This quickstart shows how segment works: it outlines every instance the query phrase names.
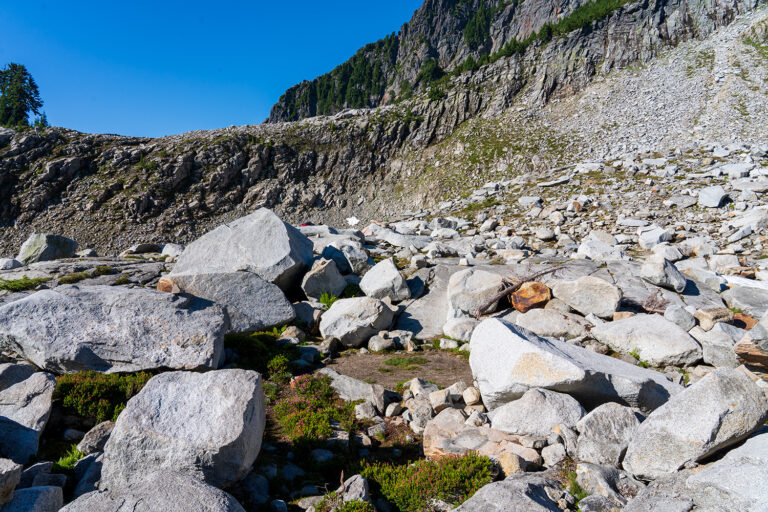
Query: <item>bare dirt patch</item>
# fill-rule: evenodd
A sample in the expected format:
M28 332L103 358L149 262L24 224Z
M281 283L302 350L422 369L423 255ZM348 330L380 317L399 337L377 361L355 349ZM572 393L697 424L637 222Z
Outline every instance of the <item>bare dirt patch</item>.
M463 381L471 386L473 380L468 361L463 357L449 352L434 350L429 350L411 354L401 352L384 354L363 354L355 353L337 358L327 366L342 374L372 383L380 384L389 389L394 389L398 383L416 377L436 383L442 387L446 387L458 381Z

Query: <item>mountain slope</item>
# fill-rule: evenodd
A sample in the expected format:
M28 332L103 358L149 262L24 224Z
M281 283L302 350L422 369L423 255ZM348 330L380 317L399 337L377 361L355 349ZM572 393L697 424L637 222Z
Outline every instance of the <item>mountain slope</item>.
M396 104L285 123L274 123L148 139L84 134L57 128L0 135L0 252L12 254L30 232L58 232L105 251L115 251L139 241L188 241L215 224L233 219L261 206L269 206L291 221L342 223L345 217L385 218L465 194L491 179L516 180L522 193L560 167L593 157L620 158L627 153L663 152L691 141L759 141L768 137L765 31L766 7L752 11L755 4L657 1L628 3L600 21L547 42L535 40L522 51L431 84L443 93L438 99L428 90Z

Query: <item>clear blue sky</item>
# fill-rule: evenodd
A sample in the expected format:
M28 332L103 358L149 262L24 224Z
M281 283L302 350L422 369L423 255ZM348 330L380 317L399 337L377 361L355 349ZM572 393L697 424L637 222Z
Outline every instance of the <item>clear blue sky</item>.
M270 107L289 86L329 71L352 55L360 47L399 29L420 5L422 0L398 0L371 2L358 0L314 1L235 1L99 0L0 0L0 67L10 62L25 64L38 83L49 123L91 133L114 133L143 136L160 136L193 130L260 123L267 117Z

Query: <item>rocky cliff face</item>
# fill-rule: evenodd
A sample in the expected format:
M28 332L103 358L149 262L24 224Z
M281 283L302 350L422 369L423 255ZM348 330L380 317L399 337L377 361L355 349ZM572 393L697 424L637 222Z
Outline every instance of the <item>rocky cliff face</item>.
M528 173L574 162L585 154L582 139L589 130L600 136L588 121L576 127L557 119L571 115L560 105L597 79L604 82L613 71L635 63L643 64L682 41L704 37L755 7L755 0L682 2L675 0L639 1L620 5L595 21L561 35L531 37L581 11L579 2L520 2L498 8L487 2L428 0L399 34L366 50L365 61L381 69L366 76L369 84L380 78L396 87L400 80L415 84L427 59L435 59L442 70L450 71L471 56L496 55L462 73L451 74L417 90L410 99L393 103L386 90L366 103L372 110L349 110L330 116L149 139L84 134L57 128L19 133L0 133L0 251L12 253L31 232L59 232L102 250L116 251L139 240L187 241L212 226L262 206L272 207L292 222L343 222L344 217L379 218L441 199L448 190L455 196L485 177L485 172ZM304 118L318 110L311 101L301 108L282 99L270 120ZM486 38L481 25L474 50L468 45L465 28L476 11L491 12ZM303 96L307 83L285 95ZM690 117L697 117L700 106L690 106ZM344 85L343 73L334 78L336 86ZM713 72L706 66L696 66L694 72ZM665 119L665 127L675 125L675 119ZM508 45L512 41L526 41L525 45ZM387 58L377 61L370 52ZM354 74L352 63L344 73Z

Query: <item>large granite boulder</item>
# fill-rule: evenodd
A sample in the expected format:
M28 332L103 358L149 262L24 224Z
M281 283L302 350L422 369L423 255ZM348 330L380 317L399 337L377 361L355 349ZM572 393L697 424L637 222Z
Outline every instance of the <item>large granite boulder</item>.
M657 372L632 365L611 357L598 354L588 349L551 339L541 338L520 327L498 319L487 319L474 329L470 345L470 366L487 408L493 409L518 398L531 388L543 388L572 395L584 406L590 408L606 402L617 402L649 412L666 402L669 397L683 389Z
M61 487L55 486L35 486L16 490L11 501L2 508L2 512L58 512L61 508L63 504L63 491Z
M762 389L739 370L720 367L684 391L676 395L648 416L637 429L629 444L623 463L623 468L641 479L651 479L676 471L687 463L701 460L728 446L743 440L758 429L768 418L768 401Z
M25 465L38 451L39 438L49 418L52 404L52 399L55 386L55 379L53 375L41 372L34 372L34 368L28 365L1 364L0 369L0 456Z
M575 310L584 315L593 314L601 318L610 318L617 309L622 299L622 292L618 287L600 278L592 276L585 276L573 281L557 281L552 288L553 296L560 299Z
M171 471L158 471L143 475L141 480L120 487L86 493L63 508L60 512L123 512L129 510L133 512L244 512L243 508L231 495L192 476Z
M146 289L105 286L83 286L69 285L41 291L0 307L0 352L16 353L43 369L63 373L91 370L102 372L127 372L160 368L183 369L217 368L223 353L223 337L229 327L224 309L204 299L183 297Z
M574 398L569 395L548 390L535 388L526 391L521 398L503 405L493 410L489 415L493 428L511 434L528 435L547 437L552 433L554 426L563 425L573 429L586 412Z
M345 347L357 347L363 345L373 336L383 330L387 330L392 322L394 314L390 308L380 300L368 297L359 297L338 300L322 315L319 328L321 335L325 338L337 338Z
M630 440L640 423L638 416L631 408L615 403L609 402L598 407L582 418L576 425L579 435L574 456L578 460L594 464L618 467Z
M51 234L32 234L22 245L18 255L15 259L25 265L41 261L48 261L57 259L73 257L78 247L77 242L68 238L59 235Z
M245 476L259 453L265 422L265 410L261 376L256 372L244 370L221 370L205 373L179 372L163 373L152 378L138 395L132 398L118 418L109 440L105 446L100 489L118 487L139 480L153 471L168 470L192 475L218 487L225 487Z
M174 285L180 291L214 302L226 308L230 323L230 332L260 331L291 322L295 317L295 310L280 288L251 272L224 272L216 273L182 274L162 278L157 288L163 291L173 291Z
M389 298L396 303L410 298L411 294L404 278L396 266L392 258L378 262L374 267L367 271L360 282L360 289L364 292L366 296L381 299Z
M491 299L504 287L501 275L485 271L472 268L457 272L450 276L447 290L450 310L458 311L468 314L474 314L477 309Z
M299 230L284 222L270 210L263 208L249 215L220 226L204 235L187 246L179 258L170 277L180 274L191 274L225 272L248 271L256 274L286 291L298 284L304 269L310 264L313 257L313 244Z
M713 510L736 510L746 512L755 512L766 509L768 501L768 432L749 438L744 444L730 451L721 459L693 473L686 481L686 486L690 491L699 507L709 507Z
M659 315L638 314L632 317L595 326L591 331L592 335L598 340L618 352L627 353L636 353L640 359L654 366L662 366L671 365L682 366L689 365L701 359L702 355L701 347L694 338L676 324Z
M456 509L453 512L510 512L514 511L539 512L557 512L561 511L556 501L551 500L550 495L559 495L561 486L553 473L547 472L543 473L529 473L510 476L504 480L486 485Z
M348 283L341 274L334 260L324 259L322 258L315 261L310 269L304 276L302 282L302 289L307 297L317 299L326 293L337 297L342 295Z

